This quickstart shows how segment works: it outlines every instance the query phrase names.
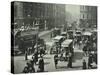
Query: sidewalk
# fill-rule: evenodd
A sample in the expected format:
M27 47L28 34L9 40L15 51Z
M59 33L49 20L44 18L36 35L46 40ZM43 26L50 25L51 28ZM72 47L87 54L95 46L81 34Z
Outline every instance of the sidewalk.
M48 72L61 71L75 70L81 70L82 68L82 61L84 60L80 59L78 59L76 60L75 58L75 62L74 60L72 64L73 68L69 68L67 67L68 61L58 61L58 67L59 68L55 69L54 59L54 55L46 54L48 55L44 55L43 59L44 57L45 66L44 64L44 69L47 73L48 70ZM28 60L26 61L23 59L26 57L22 56L19 56L14 58L14 66L15 68L14 69L15 73L21 73L24 68L27 61L31 60L32 56L33 55L29 55L28 58ZM35 69L37 72L38 66L38 65L35 65ZM87 61L89 59L86 57L83 58ZM80 57L80 56L79 55L79 57Z

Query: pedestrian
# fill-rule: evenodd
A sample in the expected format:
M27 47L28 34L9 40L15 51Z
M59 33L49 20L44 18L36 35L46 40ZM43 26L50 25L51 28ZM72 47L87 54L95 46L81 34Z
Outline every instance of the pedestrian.
M69 56L68 59L69 59L68 63L68 67L71 68L72 68L72 54L73 53L69 52Z
M28 52L26 48L25 51L25 60L28 60Z
M38 60L38 52L35 48L34 55L35 65Z
M40 72L44 72L44 61L43 56L41 56L39 62L39 64Z
M93 57L92 59L92 54L89 54L88 63L88 69L91 69L92 67L92 65L91 65L93 61L92 62Z
M68 53L69 55L68 50L66 50L65 55L65 61L69 60L68 59Z
M29 73L35 73L35 71L34 67L29 67Z
M26 64L28 68L33 66L32 65L32 64L30 60L29 61L28 60Z
M29 73L29 69L30 65L29 62L27 62L25 68L24 66L24 71L23 69L22 73Z
M56 53L58 54L59 53L58 46L56 46Z
M37 72L41 72L40 68L38 66Z
M55 68L57 69L58 60L58 56L57 53L54 57Z
M28 68L28 72L30 73L34 73L35 71L35 69L33 65L32 60L31 60L26 63L26 64Z
M72 55L73 57L74 55L74 48L72 47L70 47L70 51Z
M29 67L25 66L23 72L21 73L28 73L29 71L28 72L28 68Z
M87 56L88 56L92 49L92 48L91 44L88 40L86 45L87 49Z
M34 67L35 61L35 56L33 54L31 62L32 66L33 67Z
M28 54L31 54L31 51L30 46L27 50Z
M43 47L40 47L40 58L41 56L42 55L45 53Z
M82 41L80 39L79 44L79 49L82 49Z
M98 60L97 62L97 53L95 51L94 56L94 60L97 65Z
M53 51L53 47L51 47L50 52L51 55Z
M86 53L87 49L85 45L83 48L84 56L87 56L87 51Z
M35 63L34 54L32 57L32 60L30 60L29 64L30 62L30 68L31 66L34 71L35 71L34 65Z
M82 69L87 69L86 65L86 61L84 59L83 61L83 65Z
M63 52L61 52L60 57L60 61L63 61L64 55L63 57Z

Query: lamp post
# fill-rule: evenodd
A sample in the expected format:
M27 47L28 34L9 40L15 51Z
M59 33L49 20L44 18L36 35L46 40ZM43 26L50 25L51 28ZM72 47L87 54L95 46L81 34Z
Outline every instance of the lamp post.
M39 31L39 27L37 27L37 32L36 39L36 48L38 52L38 36L39 32L38 31Z
M38 40L39 28L39 22L37 21L35 25L36 27L36 33L37 31L36 40L36 48L38 51Z

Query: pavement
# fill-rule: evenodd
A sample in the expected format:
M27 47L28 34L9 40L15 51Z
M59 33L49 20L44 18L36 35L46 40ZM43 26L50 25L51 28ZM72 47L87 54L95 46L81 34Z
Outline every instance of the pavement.
M68 68L67 66L68 62L66 61L59 61L58 63L58 67L59 68L55 69L54 60L54 55L52 55L48 54L44 56L44 60L45 64L44 66L45 68L44 69L47 73L47 71L51 72L56 71L61 71L74 70L81 70L82 68L82 59L76 59L72 64L73 68ZM31 59L32 55L29 55L28 58L29 60L25 61L24 58L26 57L22 56L18 56L14 57L14 64L15 70L14 68L14 73L21 73L23 70L26 64L26 62L30 60ZM35 69L37 72L38 66L38 65L35 65ZM87 57L84 58L87 60ZM74 59L75 59L75 58L74 57Z
M58 67L59 68L55 69L54 60L54 55L52 54L51 56L49 53L44 56L45 68L43 69L47 72L50 71L48 72L59 71L63 71L76 70L82 70L82 67L83 55L82 56L83 52L79 50L78 50L75 48L76 49L74 54L74 58L75 62L74 60L72 64L73 68L68 68L67 66L68 62L66 61L59 61L58 63ZM22 56L15 56L14 59L14 65L15 69L14 67L14 73L21 73L23 70L26 64L26 62L30 60L31 59L32 55L28 55L28 59L30 59L26 61L23 59L26 57ZM84 58L86 61L87 63L88 61L88 57L84 57ZM38 66L38 65L35 65L35 69L37 72Z

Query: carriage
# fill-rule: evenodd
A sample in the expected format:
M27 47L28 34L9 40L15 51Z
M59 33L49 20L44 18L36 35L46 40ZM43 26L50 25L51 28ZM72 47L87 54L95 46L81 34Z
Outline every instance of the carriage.
M51 46L50 54L60 53L61 45L61 44L64 40L64 37L62 36L57 36L53 38L54 43L52 47ZM57 51L58 51L58 52L57 53Z
M69 56L69 53L72 53L73 55L73 40L71 39L66 39L66 40L62 42L61 47L62 47L61 52L59 58L60 61L67 61Z

